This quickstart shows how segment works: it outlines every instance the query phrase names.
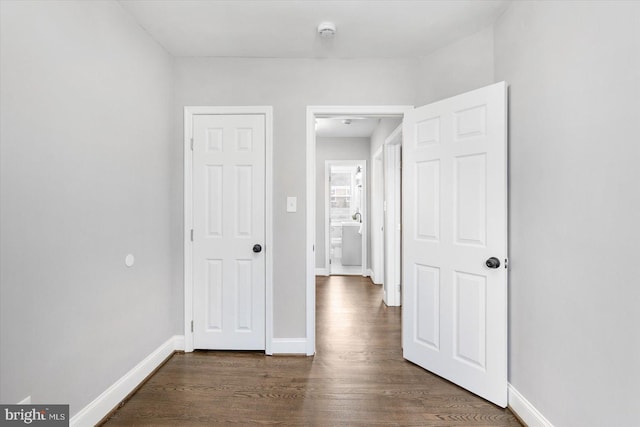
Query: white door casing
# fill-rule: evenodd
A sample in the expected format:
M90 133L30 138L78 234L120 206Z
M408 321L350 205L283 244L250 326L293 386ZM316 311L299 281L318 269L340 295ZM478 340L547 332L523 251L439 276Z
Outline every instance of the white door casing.
M502 407L507 405L507 271L505 267L507 255L507 181L506 84L502 82L415 109L405 115L403 127L403 349L405 358L449 380ZM490 268L484 263L493 256L501 262L499 268Z
M384 301L387 306L401 306L401 300L401 182L401 156L402 134L402 125L399 125L384 142L384 176L385 180L384 187L385 214L384 225L385 230L384 237L385 242L384 287Z
M192 114L192 133L193 143L191 188L193 241L191 251L193 327L192 348L207 349L266 350L267 321L266 316L267 286L268 281L266 255L268 251L266 193L268 180L266 175L267 155L267 114ZM254 245L261 245L260 252L254 252Z
M385 241L384 236L384 179L383 156L383 147L381 146L372 156L371 197L371 257L372 281L376 284L384 284L385 275L384 266Z

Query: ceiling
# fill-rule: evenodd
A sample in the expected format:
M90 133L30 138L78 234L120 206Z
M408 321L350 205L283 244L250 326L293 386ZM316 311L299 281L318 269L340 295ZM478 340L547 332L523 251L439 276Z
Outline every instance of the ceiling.
M119 0L122 7L158 42L173 56L277 58L391 58L424 56L439 48L491 25L510 3L506 0L350 0L136 0ZM324 39L317 35L316 28L321 21L333 21L338 31L333 39Z
M364 137L369 138L380 122L380 118L350 117L332 117L328 118L316 118L316 137L360 138ZM350 124L342 123L346 118L350 120Z
M172 55L178 57L307 58L397 58L420 57L491 25L503 12L509 4L507 0L260 0L118 0L123 8L159 43ZM379 122L378 118L355 120L349 125L343 124L341 119L318 118L316 132L319 137L370 137ZM317 35L317 25L325 20L335 23L337 30L334 39L325 39Z

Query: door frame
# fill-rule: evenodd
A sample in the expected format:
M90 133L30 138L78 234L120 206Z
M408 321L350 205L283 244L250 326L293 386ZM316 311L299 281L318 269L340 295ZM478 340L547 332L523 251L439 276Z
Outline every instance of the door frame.
M385 240L384 205L385 201L384 196L385 179L384 162L384 145L381 145L375 152L371 153L371 237L371 278L374 284L382 284L384 287L385 279Z
M386 298L386 305L391 306L401 306L402 283L401 272L401 226L402 222L401 215L401 157L402 135L402 123L385 139L384 146L384 190L385 212L384 224L385 228L384 279Z
M330 168L332 165L341 166L356 164L362 164L363 189L361 204L361 221L363 226L362 243L362 267L361 272L362 276L367 276L366 259L367 261L367 241L368 237L366 232L368 224L367 198L366 193L368 189L367 178L367 160L325 160L325 173L324 186L325 196L324 200L325 220L324 228L325 232L325 266L326 276L331 276L330 251L330 207L330 184L329 180ZM316 268L316 273L319 271Z
M335 105L331 106L307 106L306 125L306 251L306 355L315 355L316 328L315 291L315 234L316 220L315 216L316 202L316 141L315 118L342 115L351 115L377 117L403 117L406 111L413 109L413 105L343 106Z
M193 225L193 165L191 153L193 122L194 116L199 115L263 115L265 119L265 283L265 354L272 355L273 327L273 198L273 106L184 106L184 138L183 142L184 156L184 228L183 232L184 254L184 322L185 352L190 352L194 350L192 326L193 314L193 248L190 235Z

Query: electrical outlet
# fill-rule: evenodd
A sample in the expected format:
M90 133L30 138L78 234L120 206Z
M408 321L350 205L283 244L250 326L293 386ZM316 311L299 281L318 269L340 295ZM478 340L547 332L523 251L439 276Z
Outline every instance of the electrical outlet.
M297 210L297 198L295 197L287 197L287 204L286 209L287 207L287 212L296 212Z

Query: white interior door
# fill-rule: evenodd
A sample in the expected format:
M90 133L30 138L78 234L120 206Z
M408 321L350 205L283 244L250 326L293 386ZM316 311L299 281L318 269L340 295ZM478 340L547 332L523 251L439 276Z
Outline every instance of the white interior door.
M503 407L507 404L507 242L507 189L506 84L502 82L425 106L417 108L405 115L403 130L403 284L403 349L405 358Z
M265 240L265 115L195 115L193 121L193 276L194 349L265 350L265 259L263 247Z

